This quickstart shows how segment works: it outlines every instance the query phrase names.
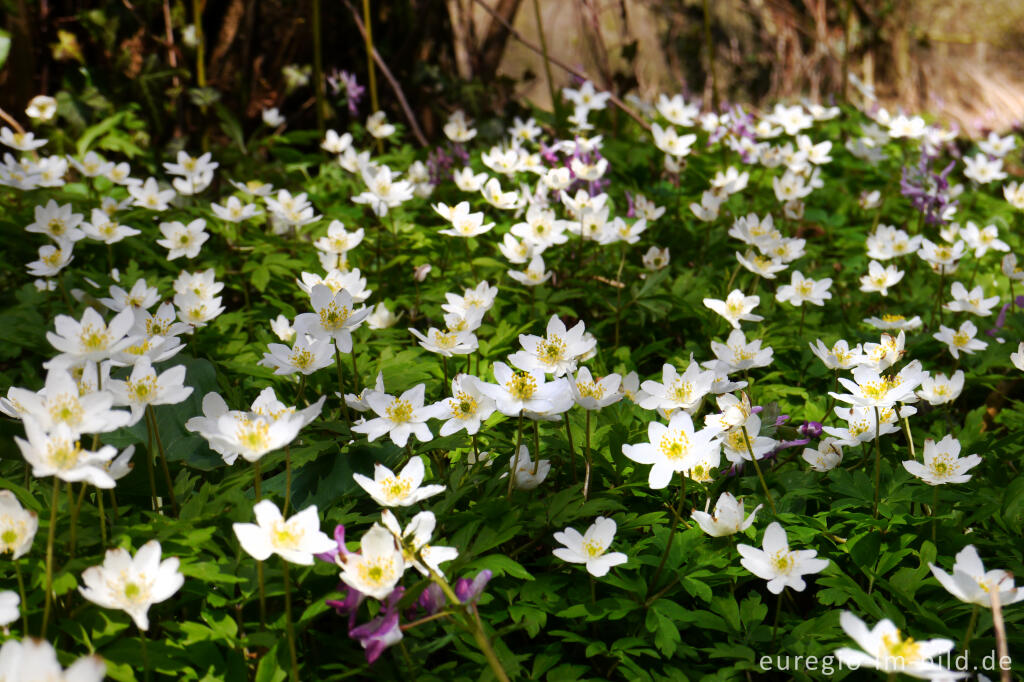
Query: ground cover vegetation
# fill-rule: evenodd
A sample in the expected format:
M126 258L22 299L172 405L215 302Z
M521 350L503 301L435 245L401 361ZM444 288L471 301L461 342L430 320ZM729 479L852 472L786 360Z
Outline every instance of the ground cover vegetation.
M250 134L223 112L223 138L158 158L137 146L137 120L125 109L68 135L57 100L39 96L28 105L29 130L12 121L0 131L4 304L0 314L3 454L0 464L0 614L5 625L0 678L5 679L386 679L858 679L901 674L928 679L1019 675L1021 646L1024 506L1020 372L1024 371L1021 248L1020 138L1012 134L971 142L923 119L878 108L868 87L853 79L854 102L836 106L794 102L755 112L736 105L716 112L674 93L617 107L589 81L562 90L559 115L534 110L510 121L472 119L455 110L429 155L412 148L405 127L378 111L344 130L294 130L276 109ZM361 97L360 85L347 73L341 102Z

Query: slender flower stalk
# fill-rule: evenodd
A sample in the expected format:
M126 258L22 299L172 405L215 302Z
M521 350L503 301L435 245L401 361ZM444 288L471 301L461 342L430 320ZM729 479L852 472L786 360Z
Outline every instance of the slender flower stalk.
M264 562L257 559L257 576L259 596L260 625L261 630L265 629L266 617L266 600L265 577ZM257 503L261 501L261 473L260 462L257 458L253 463L254 487L254 496Z
M146 409L148 414L149 423L152 425L152 430L165 479L168 491L168 495L171 503L172 513L174 517L178 517L178 507L176 498L173 487L173 481L170 473L168 461L166 455L159 432L158 424L156 418L152 405L147 405Z
M522 434L523 410L520 410L518 416L517 433L516 448L514 458L514 463L508 478L509 480L507 488L506 499L510 499L514 483L516 473L519 468L520 447L522 444ZM539 458L539 453L534 453L534 456Z
M570 455L570 461L572 466L573 482L576 483L578 479L575 461L575 455L573 441L573 437L571 429L568 410L563 414Z
M343 377L343 373L341 361L341 353L336 344L335 345L335 356L337 371L339 390L339 395L342 395L341 400L342 412L349 429L351 430L352 424L347 404L344 398L345 392Z
M648 592L655 586L664 568L669 553L679 524L682 518L682 514L686 496L687 481L688 479L685 473L681 472L680 474L682 481L678 503L673 516L670 520L671 524L671 528L669 537L660 561L654 575L649 583Z
M584 501L588 499L589 488L591 472L591 410L585 410L585 460L586 466L583 490L583 495Z
M48 531L46 555L46 567L44 613L40 635L41 639L46 639L47 628L53 599L52 589L53 585L53 563L55 531L57 519L57 511L59 502L60 484L60 479L54 475L54 481L51 499L51 513Z
M873 507L873 517L877 519L880 494L880 464L881 460L880 445L880 416L879 407L875 405L874 410L876 423L875 436L875 491Z
M282 564L285 601L285 610L286 626L291 666L291 678L292 682L299 682L298 667L298 661L295 636L294 625L292 615L290 571L289 562L282 557L281 560Z
M745 445L750 455L756 472L772 511L773 515L777 515L777 511L771 494L768 488L756 456L753 451L751 441L745 423L741 427Z
M20 566L20 557L14 560L14 564L21 602L22 629L22 637L28 637L28 612L26 599L26 595L23 577Z

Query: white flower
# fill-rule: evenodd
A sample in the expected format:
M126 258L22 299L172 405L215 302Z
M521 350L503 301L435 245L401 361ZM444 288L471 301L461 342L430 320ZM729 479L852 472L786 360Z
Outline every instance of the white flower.
M989 344L976 338L978 330L972 321L968 320L963 322L957 330L941 325L938 332L932 335L937 341L947 344L949 352L958 359L960 352L972 354L977 350L983 350Z
M862 352L861 343L850 349L848 342L843 339L837 340L830 349L818 338L814 343L809 344L812 351L824 364L827 369L851 369L861 364Z
M25 152L32 151L46 145L47 139L36 139L32 132L16 133L9 128L5 126L0 129L0 143L16 150Z
M628 562L628 557L620 552L607 552L613 541L617 526L613 519L598 516L583 535L571 527L559 532L554 533L554 539L565 546L552 550L555 556L569 563L583 563L590 574L596 577L604 577L612 567Z
M34 221L25 227L26 232L43 234L49 237L59 244L72 244L82 239L86 235L77 227L82 223L83 215L72 212L73 208L71 204L59 205L51 198L45 206L34 206Z
M347 585L364 594L377 599L384 599L391 593L407 567L402 551L398 548L392 532L376 523L361 537L359 553L339 554L337 560L342 569L340 579Z
M160 223L159 228L164 237L155 243L168 249L167 260L173 260L182 256L191 259L199 255L202 246L209 238L209 233L205 232L206 220L198 217L187 225L177 221Z
M679 408L693 414L706 395L710 392L714 378L714 372L701 369L700 365L692 360L680 376L674 366L667 363L663 366L661 383L653 381L644 381L641 385L646 397L638 403L643 409L659 409L669 413Z
M419 456L413 456L398 475L380 463L375 464L373 480L359 473L353 473L353 479L361 487L379 504L386 507L409 506L446 490L444 485L422 485L425 473L425 468Z
M53 682L101 682L105 679L107 667L103 659L97 655L83 656L64 671L51 644L44 640L27 638L22 641L8 638L0 649L0 679L13 681L34 682L38 681Z
M159 541L151 540L139 548L134 558L124 549L120 548L107 551L102 565L88 568L82 574L83 587L78 588L83 597L104 608L124 610L141 630L148 630L149 623L147 613L150 606L168 599L181 589L185 578L179 570L179 559L174 557L161 561L161 547Z
M811 465L811 468L815 471L823 473L829 471L839 465L842 461L843 457L842 446L836 438L831 437L827 437L820 440L816 448L805 448L802 453L802 458Z
M887 297L889 288L893 286L903 279L905 273L897 268L895 265L883 266L875 260L869 261L868 273L860 278L861 285L860 290L867 292L877 292Z
M910 331L918 329L923 325L923 321L918 315L908 318L903 315L886 313L879 317L874 316L863 319L865 323L870 325L879 330L887 330Z
M54 475L64 481L73 482L85 481L101 488L115 488L115 482L105 470L105 466L117 453L116 449L108 445L95 452L82 449L78 434L74 432L64 423L58 424L55 429L48 433L43 431L35 419L26 416L23 420L27 441L15 436L15 440L27 463L32 466L32 474L38 478Z
M305 335L296 338L292 347L274 343L268 344L268 350L257 364L274 369L274 373L278 375L289 375L297 372L307 376L332 364L334 357L333 345L326 339L319 339Z
M515 454L510 457L509 470L514 470L514 476L513 483L516 489L523 490L532 490L536 488L546 479L551 467L551 461L539 459L535 461L531 460L530 452L526 444L522 444L519 449L518 458ZM504 473L500 478L505 479L509 473Z
M23 556L29 551L38 528L38 515L33 511L24 509L19 502L13 492L3 489L0 493L0 554L11 553L11 559L16 560Z
M253 507L256 523L233 523L233 529L243 549L256 560L263 561L275 553L290 563L305 565L313 565L313 555L336 549L336 542L320 530L317 506L312 505L285 520L276 505L271 500L262 500Z
M491 416L496 408L495 401L483 393L481 389L481 381L475 376L464 374L458 374L452 381L452 396L441 403L447 409L447 413L439 413L438 418L447 420L440 428L439 435L443 437L453 434L464 428L469 435L476 434L479 430L482 422Z
M59 424L66 424L73 433L103 433L116 430L128 423L128 413L111 409L114 399L108 391L83 392L69 371L62 366L54 365L48 370L44 388L36 392L13 386L8 391L8 400L17 406L19 415L35 419L44 431L50 432Z
M761 339L754 340L748 343L742 330L734 329L730 334L725 344L713 341L711 343L711 348L718 360L727 364L732 371L737 371L766 366L772 362L773 350L769 347L761 348Z
M719 435L727 460L734 464L738 464L744 461L751 461L752 457L760 460L766 456L776 447L777 443L775 439L760 435L761 425L761 418L756 414L748 414L743 421L725 432ZM746 431L746 437L744 433L744 427Z
M57 101L52 97L44 95L37 95L31 99L25 111L29 117L40 121L48 121L52 119L57 111Z
M555 314L548 321L545 338L532 335L520 335L519 340L523 350L509 356L509 361L518 368L527 371L539 370L557 377L563 376L575 371L578 359L587 353L596 345L596 341L585 339L585 324L581 321L568 330L565 325Z
M618 391L621 380L620 374L610 374L598 380L593 378L589 369L585 367L580 367L575 378L569 375L569 381L575 403L587 410L598 410L620 400L622 396Z
M474 352L478 347L477 337L470 331L444 331L431 327L425 335L418 330L410 328L409 332L419 340L419 345L428 351L439 354L445 357L452 357L456 354L465 355Z
M768 581L767 588L772 594L780 594L784 588L788 586L797 591L804 591L806 584L802 577L804 574L817 573L825 569L829 562L825 559L816 559L816 550L803 550L793 551L789 549L786 533L778 522L772 522L766 529L761 550L745 544L737 544L737 549L742 556L741 565L753 574Z
M897 373L883 376L881 370L867 366L860 366L854 369L852 381L843 377L838 378L839 383L852 393L844 394L829 393L838 400L860 407L890 407L899 402L916 402L915 390L920 384L925 375L918 360L913 360Z
M950 594L962 601L986 608L991 608L991 598L990 594L993 589L998 589L998 602L1004 606L1024 600L1024 590L1015 586L1012 573L999 569L986 571L974 545L968 545L955 556L955 561L951 576L932 562L929 566L934 576Z
M739 329L741 321L759 322L763 320L763 316L751 314L760 302L760 296L747 296L739 289L732 290L724 301L708 298L703 298L703 304L726 319L734 329Z
M1024 371L1024 342L1020 342L1017 351L1010 354L1010 360L1017 369Z
M229 196L223 205L211 203L210 207L214 214L222 220L233 223L240 223L259 214L260 213L255 204L243 204L236 196Z
M562 392L570 392L563 379L546 383L543 371L539 370L514 372L504 363L499 361L493 364L492 371L497 384L480 383L480 391L495 401L498 411L508 416L516 416L522 411L537 413L543 413L551 409L561 396Z
M286 121L285 117L281 115L277 107L270 108L264 109L261 112L261 117L264 124L271 128L276 128L284 124Z
M125 380L109 380L109 389L114 396L116 404L129 406L131 410L131 424L137 423L142 417L147 406L177 404L185 400L193 391L192 387L184 385L186 369L183 365L172 367L159 374L154 370L149 357L143 356L135 364L129 377Z
M985 299L983 288L979 285L968 291L961 282L957 281L952 284L951 291L953 301L946 303L944 307L948 310L956 312L966 312L982 316L989 316L992 310L999 302L999 295Z
M166 210L176 194L173 189L161 190L155 178L151 177L141 184L128 186L128 191L134 200L133 205L156 211L162 211Z
M995 181L1003 180L1008 176L1003 170L1003 159L1000 158L990 159L986 154L980 153L972 157L965 156L963 160L966 167L964 171L964 176L982 185Z
M791 284L779 286L776 295L776 299L781 302L788 302L795 306L801 306L805 301L822 307L825 300L832 298L832 294L828 290L832 283L831 277L817 280L804 277L800 271L794 271L791 275Z
M653 464L649 474L649 486L653 489L662 489L668 485L675 473L681 473L696 480L707 480L712 470L717 469L720 462L720 445L716 437L719 429L710 427L695 432L690 415L680 409L674 413L668 426L654 420L648 424L648 443L623 445L622 451L626 457L640 464Z
M436 418L444 408L437 404L424 406L425 384L418 384L398 397L376 392L369 394L366 399L370 407L378 417L352 427L353 432L366 434L370 442L386 434L400 447L405 447L410 435L414 435L419 442L427 442L433 438L432 434L426 423L428 419Z
M374 138L381 139L389 137L395 133L396 129L394 125L387 122L386 113L382 111L377 111L370 115L366 122L366 129Z
M963 390L965 377L963 370L957 370L949 379L945 374L940 373L922 378L921 387L916 394L931 405L939 405L951 402L957 398Z
M340 135L333 129L326 130L325 138L321 143L321 148L332 154L341 154L352 145L353 138L351 134L347 132Z
M0 592L0 627L6 632L8 626L20 617L20 609L19 611L20 598L17 592L5 590Z
M998 238L998 229L994 224L981 228L971 221L967 222L961 234L968 248L973 249L975 258L981 258L990 249L1003 252L1009 252L1011 247Z
M965 677L968 673L952 672L933 662L952 650L954 646L953 640L943 639L917 640L910 637L904 638L892 621L885 619L869 630L863 621L850 612L844 610L839 619L843 629L862 650L845 647L838 649L835 653L836 658L848 668L870 667L884 672L901 673L920 679L949 680Z
M721 537L745 531L753 524L756 514L764 505L758 504L744 520L744 502L735 498L731 493L726 492L721 495L716 503L713 515L697 510L691 513L693 519L705 533L713 537Z
M660 248L656 246L651 246L642 256L642 263L647 270L656 271L668 266L670 262L670 253L668 247Z
M738 262L747 270L766 279L775 279L776 274L786 268L785 262L777 258L761 255L748 250L746 253L742 254L737 251L735 255Z
M365 306L354 310L352 294L343 289L334 294L326 285L318 284L311 289L310 297L315 313L303 313L297 316L295 322L296 329L314 336L325 337L333 340L339 353L348 353L352 351L352 341L351 330L356 329L371 312Z
M964 483L971 479L971 475L965 472L981 463L982 458L976 454L961 458L959 455L961 448L959 441L951 435L947 435L937 443L931 439L926 439L924 448L923 463L913 460L904 461L903 466L910 473L930 485L940 485L948 483Z
M459 556L456 548L428 544L433 534L436 524L436 518L433 512L425 511L417 513L403 531L391 510L383 510L382 515L382 523L392 534L403 555L404 560L426 577L431 572L440 573L439 564L454 560Z

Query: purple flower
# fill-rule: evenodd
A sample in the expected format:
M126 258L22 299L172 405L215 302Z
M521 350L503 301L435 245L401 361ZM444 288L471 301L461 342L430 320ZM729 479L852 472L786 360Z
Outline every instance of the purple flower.
M475 602L479 597L492 577L492 571L485 569L478 573L476 577L471 581L466 578L462 578L457 581L454 587L455 594L462 603L466 603Z
M350 554L345 545L345 527L339 523L334 530L334 538L337 545L337 549L314 555L319 559L326 562L337 564L339 557L343 557Z
M776 417L776 420L774 426L777 427L782 425L786 423L789 419L789 415L782 414Z
M343 91L350 114L354 116L358 113L357 107L365 91L364 87L359 85L355 75L346 71L335 69L332 73L327 76L327 81L334 96L338 96Z
M441 588L435 583L431 583L427 588L422 591L416 603L416 606L423 608L428 615L433 615L439 612L444 606L447 600Z
M386 599L379 615L359 627L350 630L349 636L359 642L365 650L368 663L373 664L385 649L401 640L403 636L399 623L399 614L397 606L404 592L404 587L396 587Z
M350 632L354 626L359 607L365 597L361 592L342 583L339 586L339 590L346 592L346 596L344 600L326 600L326 604L334 608L339 615L343 616L347 615L349 620L348 627Z
M810 438L819 438L823 431L823 426L820 422L812 421L807 421L798 428L799 433Z

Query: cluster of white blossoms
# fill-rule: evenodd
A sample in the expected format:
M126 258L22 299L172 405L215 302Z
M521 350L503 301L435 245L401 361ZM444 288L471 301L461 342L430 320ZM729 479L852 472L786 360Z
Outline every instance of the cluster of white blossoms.
M47 337L55 350L42 389L10 388L0 410L24 423L25 437L15 439L33 474L108 489L130 471L133 452L99 444L103 435L145 420L150 437L160 443L155 408L192 398L186 365L171 363L191 336L225 312L223 288L234 270L175 271L172 261L208 258L214 244L232 249L247 222L265 218L269 231L312 246L324 273L302 272L294 286L302 304L269 323L281 343L270 343L259 364L300 385L294 407L265 387L248 409L231 409L222 395L210 391L186 426L231 466L240 458L255 465L253 522L232 524L239 545L259 563L276 554L287 563L306 565L328 555L351 594L379 599L388 623L376 645L392 645L403 637L395 614L408 568L446 587L443 565L459 557L459 548L431 545L439 523L433 511L412 509L447 490L425 454L433 440L465 431L473 447L471 466L509 457L495 472L524 497L543 486L558 460L523 442L524 422L565 424L572 455L571 414L583 420L584 496L606 483L592 478L592 418L625 398L639 409L647 442L622 444L621 455L638 468L652 490L664 490L679 476L682 511L687 484L760 480L765 499L746 514L744 501L725 491L688 515L707 536L755 535L757 516L767 503L778 517L762 467L771 475L784 449L804 444L797 465L824 475L842 464L844 450L902 432L913 447L912 421L920 404L949 405L963 393L966 375L959 365L989 347L973 318L1000 317L999 282L977 274L980 264L1002 252L1001 271L1011 284L1024 278L996 220L953 222L962 188L933 173L916 196L942 228L926 233L882 223L890 196L867 189L856 206L873 226L865 240L866 258L851 275L838 265L827 278L808 254L806 206L826 184L824 169L843 148L819 137L815 125L839 115L837 107L779 105L757 117L741 109L712 113L678 95L662 95L650 110L650 134L668 179L677 183L707 140L740 159L703 176L690 204L669 217L695 220L735 241L735 272L702 303L728 323L727 334L657 361L655 378L609 372L597 361L597 338L563 306L548 319L542 334L519 334L517 350L497 358L489 354L486 321L498 301L499 288L476 277L474 252L488 239L509 265L510 291L560 283L572 268L610 254L621 263L612 288L629 289L621 273L635 246L667 227L666 208L635 192L623 207L607 189L617 175L589 118L612 99L588 81L562 92L571 109L572 139L548 139L535 119L516 120L471 166L463 146L479 137L473 121L460 109L442 125L456 160L452 192L431 207L443 223L421 229L461 240L475 286L446 294L441 316L422 315L418 286L437 265L415 265L416 305L407 309L413 339L442 363L440 396L425 381L387 391L382 372L372 387L360 384L357 335L393 327L403 313L372 297L365 274L349 264L366 255L367 230L321 216L308 193L277 189L260 180L229 181L235 192L203 206L198 198L216 185L213 155L182 152L164 166L173 186L131 176L131 167L88 151L79 158L39 155L47 140L1 128L0 144L26 154L0 163L0 184L22 190L59 187L76 174L90 192L107 193L87 215L53 199L36 206L26 232L48 240L27 268L41 291L59 288L78 248L133 246L140 237L162 247L174 275L172 299L159 278L125 280L114 270L107 291L71 293L86 306L79 317L58 314ZM382 512L351 552L337 530L333 539L321 530L320 509L311 504L289 516L292 444L323 414L327 394L302 403L307 381L333 364L341 383L351 361L353 392L336 394L349 427L339 447L389 438L395 461L351 477ZM837 383L823 418L833 422L808 438L786 442L779 431L786 418L751 402L750 391L776 370L776 350L766 343L766 315L799 315L846 315L842 279L870 296L872 340L817 340L809 346ZM437 179L422 161L396 169L356 146L352 133L329 130L319 145L358 187L347 199L377 217L377 276L383 236L395 245L415 227L403 208L432 195ZM82 572L80 594L101 607L123 610L145 631L150 607L175 595L185 582L177 558L162 559L160 543L151 539L132 554L125 548L108 549L104 562ZM845 612L839 623L863 651L839 649L843 662L925 677L950 676L928 659L953 648L948 640L913 641L886 619L872 629ZM769 593L806 589L804 578L830 566L814 549L791 549L786 528L776 519L763 528L761 548L738 542L739 565L766 582ZM866 164L878 165L901 139L930 156L951 140L950 133L917 117L876 110L844 148ZM598 515L583 533L571 527L554 533L553 556L601 577L631 561L624 552L611 551L619 527L613 518ZM985 571L972 545L958 552L951 574L931 563L935 579L961 601L985 607L993 592L1004 605L1024 599L1006 571ZM931 486L965 483L983 458L961 454L961 442L951 434L925 441L896 471ZM39 520L8 491L0 491L0 551L17 560L30 551ZM993 135L963 160L963 177L978 187L1008 178L1004 162L1015 138ZM0 648L0 679L30 658L51 678L63 674L51 649L29 640ZM922 275L943 293L928 321L890 309ZM259 462L284 449L288 469L284 508L260 496ZM516 445L504 438L495 454L477 453L477 436L502 419L516 424ZM739 212L753 178L775 197L771 213ZM364 127L378 150L398 132L383 112L373 112ZM907 357L910 348L946 347L957 364L949 371L925 371L942 353ZM669 250L652 243L640 261L648 272L668 268ZM1024 211L1024 184L1012 181L1001 188L1008 205ZM189 218L145 225L141 219L173 208ZM30 105L29 116L46 121L56 104L42 99ZM81 680L96 676L94 658L73 665ZM3 596L1 621L17 620L17 603ZM274 108L261 115L270 128L286 123ZM1009 359L1024 371L1024 342ZM733 287L743 270L751 289Z

